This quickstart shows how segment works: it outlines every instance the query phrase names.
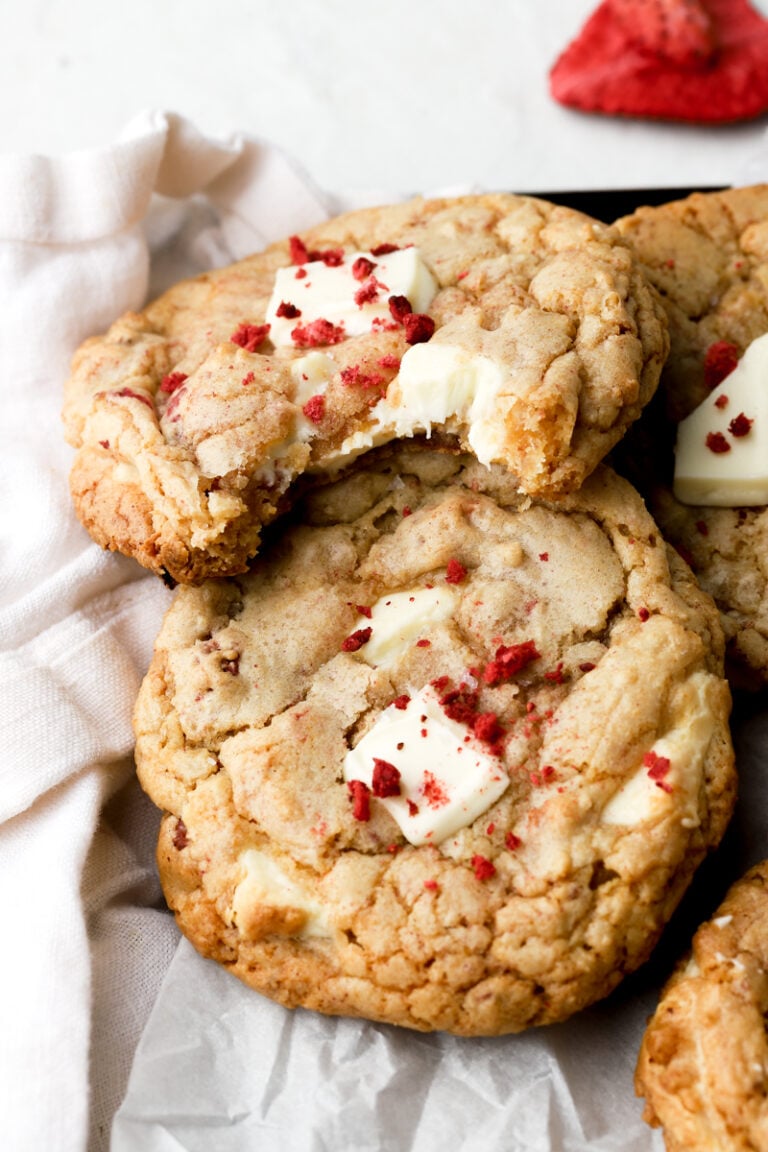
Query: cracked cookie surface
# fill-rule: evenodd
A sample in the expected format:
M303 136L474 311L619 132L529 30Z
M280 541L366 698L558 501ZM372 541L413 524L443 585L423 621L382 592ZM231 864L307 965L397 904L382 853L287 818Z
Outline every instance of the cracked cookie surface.
M631 474L644 472L651 509L668 539L679 547L720 609L728 643L729 673L737 683L753 687L768 683L768 507L716 508L681 504L671 492L674 427L711 393L713 377L706 370L708 348L723 343L740 358L752 341L768 332L768 184L711 194L700 194L655 208L643 208L615 225L637 252L649 279L659 291L668 318L671 345L658 394L632 439L637 460ZM651 490L651 475L659 485Z
M734 780L718 615L676 554L666 548L636 492L602 465L579 492L553 504L520 496L509 473L448 452L414 447L381 453L308 494L290 521L277 525L248 576L180 589L164 623L136 708L137 764L142 785L164 811L157 856L168 903L194 945L260 991L287 1005L469 1035L494 1035L562 1019L610 990L646 958L705 852L719 841L732 809ZM378 757L388 773L413 742L423 783L407 804L436 823L449 800L434 783L443 769L440 737L449 726L465 756L490 762L496 792L471 798L458 824L416 837L405 815L396 820L382 790L360 788L349 761L416 711L410 732Z
M258 548L261 529L283 509L293 479L307 469L328 467L391 436L433 431L474 450L479 428L489 460L500 460L515 474L520 490L549 496L575 489L638 415L654 391L668 345L663 314L629 250L614 231L571 210L521 196L487 195L449 200L424 200L352 213L229 267L179 284L138 314L129 314L79 349L66 390L64 415L67 437L77 451L70 482L79 518L101 545L127 553L160 574L185 583L243 571ZM334 325L303 324L302 294L314 275L355 252L372 253L371 274L361 287L386 302L386 286L376 281L378 252L393 246L417 251L434 286L425 327L398 312L343 340ZM397 368L418 341L422 395L433 396L438 388L424 379L423 349L435 346L438 356L461 352L456 381L470 356L481 395L445 408L435 420L422 411L418 427ZM266 332L265 317L279 270L292 267L297 278L278 316ZM311 352L326 360L322 391L309 396L312 372L298 364ZM279 325L297 326L275 346Z
M690 956L683 960L662 993L661 1001L645 1032L636 1073L636 1092L646 1098L645 1119L655 1126L662 1125L668 1152L757 1152L768 1147L768 1044L765 1025L768 1000L768 863L762 861L732 886L715 915L695 933Z

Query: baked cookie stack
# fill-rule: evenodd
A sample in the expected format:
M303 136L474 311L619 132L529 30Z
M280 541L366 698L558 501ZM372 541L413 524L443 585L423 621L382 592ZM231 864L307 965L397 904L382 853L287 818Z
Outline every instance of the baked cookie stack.
M734 777L721 612L665 538L632 485L601 463L653 397L667 353L669 302L661 300L629 220L616 231L571 210L526 197L488 195L412 203L349 214L233 266L178 286L80 349L67 390L65 420L76 455L71 486L80 517L98 542L129 554L178 587L136 707L137 763L142 785L164 812L157 858L168 903L195 947L282 1004L467 1035L495 1035L563 1019L607 992L646 959L704 855L719 842L733 809ZM673 359L666 394L677 394L675 364L692 362L672 320Z

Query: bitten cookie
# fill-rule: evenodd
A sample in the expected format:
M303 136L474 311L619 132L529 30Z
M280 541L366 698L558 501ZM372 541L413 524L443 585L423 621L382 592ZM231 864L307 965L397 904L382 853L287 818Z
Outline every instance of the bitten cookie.
M411 448L369 462L305 498L301 521L273 535L248 576L180 589L164 623L136 708L137 762L142 785L165 813L157 852L162 882L181 929L201 951L282 1004L467 1035L494 1035L562 1019L610 990L646 958L705 852L719 841L732 809L734 784L727 685L721 678L722 638L716 611L675 552L668 550L634 489L601 466L579 492L552 504L520 496L509 473L443 451Z
M768 359L768 185L695 196L656 208L643 208L616 225L638 254L651 281L659 290L669 321L671 345L659 392L644 429L642 421L635 441L636 469L662 482L655 492L648 488L652 510L668 538L678 546L720 609L727 639L731 673L743 684L768 683L768 439L768 394L761 384ZM685 451L693 450L693 461L678 457L677 499L671 490L673 428L691 416ZM649 465L658 444L664 449L652 470Z
M575 489L636 417L654 391L667 345L663 312L626 246L612 230L576 212L525 197L487 195L450 200L425 200L349 214L231 267L179 284L139 314L125 315L105 335L87 341L75 358L64 409L67 437L77 450L70 483L79 517L98 542L133 556L152 570L183 583L244 571L258 547L261 529L284 507L293 478L309 469L334 468L376 444L421 432L451 437L486 463L501 461L515 474L520 490L549 496Z
M733 886L713 918L701 927L693 938L692 955L682 962L662 993L662 998L644 1036L636 1076L636 1092L646 1098L645 1119L654 1126L662 1125L668 1152L757 1152L768 1147L768 1045L764 1020L768 1009L768 862L762 862Z

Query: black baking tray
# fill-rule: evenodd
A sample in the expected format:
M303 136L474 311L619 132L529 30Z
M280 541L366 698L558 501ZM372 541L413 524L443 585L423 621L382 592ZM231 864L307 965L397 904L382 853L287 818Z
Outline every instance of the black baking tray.
M547 191L531 193L540 198L581 211L602 221L608 223L633 212L639 207L646 205L653 206L684 198L695 192L709 193L722 190L722 186L700 186L696 188L690 187L677 187L615 190L609 191L599 191L557 192Z

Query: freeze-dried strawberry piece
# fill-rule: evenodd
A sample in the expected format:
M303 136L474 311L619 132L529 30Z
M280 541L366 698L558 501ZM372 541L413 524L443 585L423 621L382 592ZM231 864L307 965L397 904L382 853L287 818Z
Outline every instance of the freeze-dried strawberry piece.
M729 341L716 341L706 349L704 364L704 377L705 385L708 389L712 390L732 373L738 364L738 348ZM726 406L716 401L718 407Z
M586 111L703 123L733 122L758 116L768 108L768 21L745 0L604 0L583 27L578 37L565 49L550 72L550 91L557 101Z
M238 345L248 352L255 352L260 345L265 341L270 331L270 324L251 324L242 322L230 336L230 341Z
M611 0L611 7L616 17L623 26L629 39L650 54L668 59L685 67L700 67L712 58L716 47L711 20L702 3L695 0Z

